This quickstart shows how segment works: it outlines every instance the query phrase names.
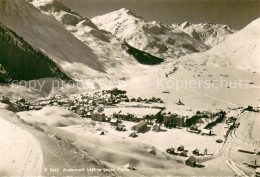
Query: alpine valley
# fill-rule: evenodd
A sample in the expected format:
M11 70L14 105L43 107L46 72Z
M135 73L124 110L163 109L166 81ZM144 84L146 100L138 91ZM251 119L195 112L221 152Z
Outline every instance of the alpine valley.
M63 4L62 0L0 0L0 140L0 169L0 176L160 176L253 176L259 173L260 133L260 54L260 18L256 19L240 30L235 30L227 24L201 23L184 22L180 24L166 24L155 21L149 21L129 10L124 8L89 19Z

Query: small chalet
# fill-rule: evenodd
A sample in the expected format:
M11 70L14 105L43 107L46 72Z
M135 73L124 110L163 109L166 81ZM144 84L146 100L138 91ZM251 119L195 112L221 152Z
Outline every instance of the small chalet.
M96 113L98 114L93 114L91 117L92 120L94 121L98 121L102 122L105 121L105 114L100 114Z
M221 139L217 139L216 142L218 143L222 143L224 141Z
M170 154L174 154L175 152L175 148L171 147L172 148L169 148L165 151Z
M110 120L110 124L113 125L117 125L119 122L117 118L113 118Z
M130 134L129 137L133 137L134 138L138 136L136 133L137 132L134 132Z
M199 154L199 149L197 148L191 152L193 153L193 154L198 156L200 153Z
M124 125L118 125L116 128L117 131L126 131L126 129Z
M149 124L145 121L140 121L138 124L134 125L131 129L138 132L146 132L148 129L147 124Z
M164 115L164 119L163 123L168 122L175 124L175 126L183 127L185 124L185 118L183 116L179 116L176 114L166 114L168 115Z
M204 135L211 135L212 134L211 130L206 129L202 129L201 134Z
M177 150L178 151L184 151L184 146L182 145L178 147Z
M190 156L185 162L186 165L191 167L195 167L196 165L196 158L194 156Z
M160 126L156 124L154 125L153 126L152 130L156 132L159 132L160 130Z
M257 170L255 171L256 173L256 177L259 177L260 175L260 168L259 167L255 169Z
M187 157L188 150L184 150L178 155L182 156Z

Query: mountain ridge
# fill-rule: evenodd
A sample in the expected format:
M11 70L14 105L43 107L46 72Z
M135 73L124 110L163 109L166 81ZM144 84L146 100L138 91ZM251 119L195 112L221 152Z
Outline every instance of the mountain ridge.
M177 28L183 31L188 34L192 37L203 42L209 46L209 47L213 47L218 44L225 40L229 35L234 33L237 31L232 29L227 25L225 25L213 23L201 23L195 24L188 21L187 21L176 27Z
M216 55L225 58L229 59L233 62L234 66L240 69L245 70L252 70L256 72L260 73L260 60L259 56L260 46L260 18L258 18L250 23L245 27L239 31L232 35L222 42L210 50L209 49L208 53Z
M132 46L140 50L142 50L160 58L177 58L183 55L188 54L199 51L206 51L208 48L204 43L193 38L180 30L172 28L172 27L156 21L150 22L143 19L139 17L130 11L124 8L122 9L99 16L95 17L91 19L98 28L108 31L117 36L118 38L123 39ZM191 50L186 46L191 46L197 50Z

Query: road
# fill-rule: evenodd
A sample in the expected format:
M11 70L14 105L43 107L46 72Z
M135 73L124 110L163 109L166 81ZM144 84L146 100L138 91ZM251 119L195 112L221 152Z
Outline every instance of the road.
M252 151L255 149L259 149L260 146L258 138L260 131L259 125L260 123L260 113L244 112L238 116L237 123L241 123L239 127L231 131L227 140L218 154L211 158L219 158L223 160L231 169L236 175L249 176L254 175L255 171L255 169L248 167L245 165L243 165L243 163L247 163L254 164L255 160L260 157L255 154L251 154L240 152L238 150L239 148L248 150ZM220 163L222 162L217 162Z

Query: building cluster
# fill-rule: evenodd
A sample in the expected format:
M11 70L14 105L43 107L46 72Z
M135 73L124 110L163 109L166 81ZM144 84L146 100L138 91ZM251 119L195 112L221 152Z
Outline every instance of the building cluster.
M81 116L82 117L86 117L96 119L92 116L101 117L96 115L101 114L106 107L112 107L122 102L135 102L150 103L157 102L155 103L160 103L163 101L159 98L152 97L151 99L133 98L129 99L125 93L127 92L121 90L115 89L112 90L105 90L93 92L83 93L68 96L64 95L58 95L54 96L47 101L41 101L39 104L43 106L47 105L56 106L62 106L68 109ZM128 115L119 115L123 117ZM99 122L101 118L97 118Z
M174 147L169 147L171 148L166 149L166 152L170 154L175 155L187 157L188 153L188 150L185 149L183 145L181 145L175 149ZM203 156L208 154L208 152L206 148L202 150L200 150L197 148L193 150L192 153L193 155L198 156Z
M16 103L17 111L25 111L34 110L38 110L42 109L43 106L38 103L31 102L27 101L23 98L18 98L16 102L14 103Z
M41 104L33 102L28 101L23 98L19 98L14 102L10 101L9 97L3 96L4 97L0 98L0 102L8 105L7 109L14 112L27 111L34 110L38 110L42 109L43 106Z

